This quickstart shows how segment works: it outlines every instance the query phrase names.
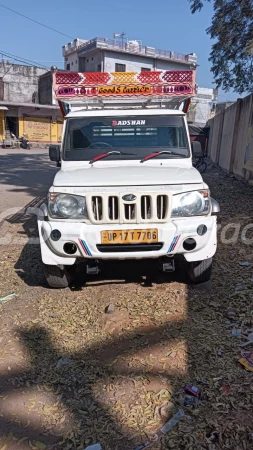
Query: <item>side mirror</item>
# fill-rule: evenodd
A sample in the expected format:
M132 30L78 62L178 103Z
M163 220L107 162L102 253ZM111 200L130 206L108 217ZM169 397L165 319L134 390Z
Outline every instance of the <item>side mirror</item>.
M49 157L51 161L55 161L57 163L57 167L60 167L61 156L60 155L60 146L58 145L50 145L49 148Z
M193 141L191 144L192 152L193 156L198 156L202 154L202 150L200 142L196 141Z

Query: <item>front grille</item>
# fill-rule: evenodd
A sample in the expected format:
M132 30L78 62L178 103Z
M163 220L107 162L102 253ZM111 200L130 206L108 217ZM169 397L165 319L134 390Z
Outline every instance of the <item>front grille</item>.
M153 223L166 222L169 218L170 194L158 194L157 192L153 192L146 194L133 192L136 199L132 202L122 199L127 194L124 192L122 193L113 195L109 194L99 193L99 195L87 195L86 199L89 218L92 223L108 224L113 223L124 224Z
M102 253L124 252L128 253L131 252L143 252L156 251L160 250L163 246L163 243L146 243L144 244L98 244L97 247L98 251Z

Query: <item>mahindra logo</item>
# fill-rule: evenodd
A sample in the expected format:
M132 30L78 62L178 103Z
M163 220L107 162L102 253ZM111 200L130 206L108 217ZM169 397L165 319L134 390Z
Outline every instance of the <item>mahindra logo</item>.
M136 200L137 197L133 194L127 194L123 196L122 199L129 202Z

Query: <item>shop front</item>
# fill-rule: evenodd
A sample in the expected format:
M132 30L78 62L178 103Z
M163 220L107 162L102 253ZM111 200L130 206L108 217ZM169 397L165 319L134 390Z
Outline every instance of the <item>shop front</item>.
M9 140L21 137L23 134L27 134L27 138L30 142L39 143L53 143L60 142L62 133L63 119L60 115L61 114L58 106L51 105L29 104L15 104L11 102L6 102L6 106L1 104L4 102L0 102L0 143L8 139Z

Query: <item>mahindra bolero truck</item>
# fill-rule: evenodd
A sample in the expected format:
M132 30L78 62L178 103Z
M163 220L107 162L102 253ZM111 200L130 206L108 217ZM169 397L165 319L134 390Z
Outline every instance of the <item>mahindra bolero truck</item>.
M64 288L70 284L79 263L85 263L87 273L97 273L101 262L111 260L140 260L145 258L157 262L164 271L173 271L178 257L184 258L189 279L191 283L203 283L211 277L212 258L216 250L217 238L216 215L220 206L211 196L209 188L192 164L192 151L200 144L190 142L186 112L191 98L195 93L195 71L158 71L135 73L54 73L54 94L60 105L64 118L62 142L60 146L52 145L49 150L50 158L60 167L49 190L47 202L42 205L38 223L42 259L47 283L54 288Z

